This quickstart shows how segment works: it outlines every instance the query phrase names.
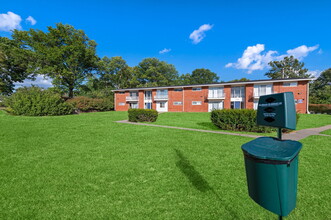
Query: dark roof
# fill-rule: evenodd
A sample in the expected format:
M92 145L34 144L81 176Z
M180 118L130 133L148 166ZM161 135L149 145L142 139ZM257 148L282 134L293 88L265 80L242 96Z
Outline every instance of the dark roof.
M281 81L279 82L290 81L308 81L315 80L315 78L285 78L281 79L266 79L256 80L246 81L226 82L213 83L205 84L195 84L183 85L165 86L145 87L128 88L122 89L116 89L111 91L117 91L136 90L144 90L162 88L172 88L191 87L205 86L220 85L226 85L245 84L252 84L262 82L274 82Z

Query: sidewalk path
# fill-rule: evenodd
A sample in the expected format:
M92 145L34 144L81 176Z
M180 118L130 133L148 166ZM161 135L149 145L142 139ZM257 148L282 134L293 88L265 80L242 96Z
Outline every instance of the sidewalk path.
M224 134L228 135L241 136L254 138L263 137L265 136L260 136L247 134L233 133L220 131L206 130L198 129L186 128L170 126L151 124L131 122L127 120L123 120L121 121L117 121L117 123L131 124L135 125L139 125L157 127L167 128L183 130L194 131L209 133ZM331 135L321 134L320 133L320 132L331 129L331 125L327 125L322 127L317 128L313 128L300 130L286 134L283 134L283 139L288 139L297 141L312 135L318 135L331 137Z

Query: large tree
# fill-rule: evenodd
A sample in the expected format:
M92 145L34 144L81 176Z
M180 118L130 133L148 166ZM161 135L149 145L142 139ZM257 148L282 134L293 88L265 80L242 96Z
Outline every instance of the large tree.
M101 86L107 88L113 88L117 89L122 88L130 88L133 77L133 73L132 68L128 66L126 62L122 57L118 56L115 57L110 58L106 57L103 57L101 61L100 59L98 66L99 65L98 71L99 79Z
M294 56L290 56L288 57L284 57L284 59L279 61L273 61L269 62L270 67L271 67L269 71L265 74L268 77L273 79L290 78L307 78L311 77L309 73L307 75L308 69L304 68L304 63L293 57Z
M33 72L29 67L34 54L33 51L28 51L23 49L19 43L13 40L9 39L5 37L0 37L0 94L7 95L12 94L14 87L14 83L19 82L23 82L27 78L33 78L33 75L29 74Z
M202 68L198 69L196 69L192 71L191 78L191 83L194 84L203 84L214 83L218 82L219 78L216 73L213 72L208 69Z
M178 73L174 65L166 63L166 62L158 60L157 58L146 58L139 63L138 66L134 67L135 79L138 87L161 86L166 86L175 84L178 80Z
M321 73L321 74L311 85L310 93L311 97L311 98L310 102L316 104L331 104L331 68L329 68Z
M250 81L250 79L248 79L244 77L245 78L237 79L235 79L227 82L241 82Z
M88 38L84 31L75 29L73 26L60 23L58 23L55 28L51 27L48 27L48 32L44 32L40 30L31 29L28 31L21 31L15 30L12 37L25 45L27 50L28 49L36 52L37 57L35 61L35 69L37 73L46 75L54 79L54 83L66 89L70 98L74 96L74 91L86 78L90 73L96 69L98 58L96 55L96 43Z

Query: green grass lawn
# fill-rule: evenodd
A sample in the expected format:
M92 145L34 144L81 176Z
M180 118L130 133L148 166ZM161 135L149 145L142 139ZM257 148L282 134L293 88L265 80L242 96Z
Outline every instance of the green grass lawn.
M323 132L320 133L324 134L331 135L331 129L330 129L328 130L327 130Z
M179 127L199 129L208 130L215 130L228 132L232 132L234 131L221 130L211 122L210 117L210 113L178 113L169 112L160 114L157 120L154 124L165 125ZM300 114L300 118L298 122L297 129L298 130L310 128L320 127L326 125L331 124L331 115L314 114L316 115L310 114ZM276 136L276 132L271 133L267 134L250 132L235 132L238 133L252 134L259 135Z
M114 123L127 118L127 112L109 112L51 117L14 117L0 111L0 219L246 219L277 219L275 215L258 206L248 197L243 158L240 146L252 138L189 131ZM300 155L298 203L296 208L287 219L327 219L331 216L330 161L331 148L327 146L331 138L323 136L312 136L303 140L304 147Z

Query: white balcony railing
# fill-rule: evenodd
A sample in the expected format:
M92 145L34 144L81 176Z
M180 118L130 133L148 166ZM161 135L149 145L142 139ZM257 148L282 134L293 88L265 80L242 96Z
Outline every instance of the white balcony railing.
M168 100L168 95L156 95L155 97L154 95L154 100Z
M208 95L208 99L212 100L215 99L213 100L220 99L225 99L225 93L221 93L221 94L212 95Z
M137 96L127 96L126 99L126 101L138 101L139 99L139 97Z
M253 98L259 98L260 96L272 94L274 93L264 93L254 92L253 96L255 97Z
M148 101L151 101L152 100L152 96L146 96L145 95L144 100Z

